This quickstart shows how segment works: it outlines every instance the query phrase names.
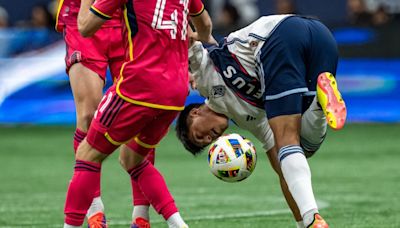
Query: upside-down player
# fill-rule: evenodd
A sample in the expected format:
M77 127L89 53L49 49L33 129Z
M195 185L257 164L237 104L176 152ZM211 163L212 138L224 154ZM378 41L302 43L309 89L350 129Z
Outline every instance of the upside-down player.
M207 145L220 136L228 126L228 119L232 119L238 126L249 131L263 143L273 167L280 177L282 189L299 227L327 228L328 224L319 214L311 183L311 173L306 158L313 155L325 139L327 122L334 129L342 129L346 116L346 107L337 88L335 77L338 55L336 43L328 29L318 20L291 15L275 15L261 18L248 26L229 35L220 46L205 50L199 41L189 49L190 68L200 94L208 98L204 104L190 104L181 113L176 127L178 136L186 148L194 154L198 153Z
M81 3L83 9L88 8L92 4L92 0L60 0L58 8L56 30L63 33L67 48L66 59L66 71L69 76L71 88L73 92L76 109L77 123L73 144L75 153L78 146L82 140L86 137L87 131L91 122L96 109L103 95L103 88L105 83L107 66L109 67L113 81L118 78L121 67L125 60L125 52L123 44L121 17L121 10L116 10L111 19L102 25L102 27L91 37L82 37L78 30L77 19ZM132 215L132 220L136 223L145 223L148 219L148 215L149 203L137 186L137 182L132 181L133 197L133 203L134 207ZM96 192L91 206L87 213L89 228L98 223L106 223L104 212L104 207L100 195L100 188ZM154 150L148 155L147 159L154 164Z
M106 93L99 105L86 137L77 150L74 174L70 183L65 204L65 219L64 228L81 226L88 208L100 184L100 171L102 161L119 146L124 144L122 162L130 175L132 180L138 183L140 189L158 213L162 214L168 223L169 227L187 227L180 215L162 176L152 164L144 159L149 152L155 148L157 144L167 132L170 124L184 105L188 89L188 49L187 33L189 12L193 14L192 21L199 32L199 39L206 42L212 42L211 29L211 22L200 0L176 0L172 1L160 0L139 1L131 0L118 0L114 1L98 0L90 7L90 11L83 6L78 17L78 29L85 36L93 35L107 19L111 19L114 12L122 7L123 11L122 18L124 22L124 41L126 49L126 61L121 69L118 81Z

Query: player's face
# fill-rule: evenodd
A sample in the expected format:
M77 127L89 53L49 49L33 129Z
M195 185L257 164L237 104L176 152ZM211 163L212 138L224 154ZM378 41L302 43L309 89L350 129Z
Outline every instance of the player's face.
M199 146L206 146L223 134L223 132L227 129L228 125L228 119L224 116L219 115L213 112L206 112L198 111L194 115L190 115L191 121L192 122L189 128L189 139L195 144Z

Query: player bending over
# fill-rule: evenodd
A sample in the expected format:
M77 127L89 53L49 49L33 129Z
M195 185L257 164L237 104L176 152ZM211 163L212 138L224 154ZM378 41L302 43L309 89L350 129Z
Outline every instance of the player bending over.
M261 18L248 26L229 35L220 46L205 50L199 41L194 43L189 50L190 68L195 84L201 95L207 98L204 104L191 104L180 114L176 128L178 136L187 150L194 154L199 153L202 149L220 136L228 126L228 118L240 127L249 131L264 144L271 164L280 177L282 190L297 222L297 227L312 227L325 228L329 226L320 215L312 189L310 169L306 159L317 151L325 138L327 122L334 129L342 129L346 116L345 105L337 88L335 78L338 56L337 46L329 30L318 20L291 15L275 15Z
M188 89L188 46L187 37L188 19L189 12L193 17L193 22L199 33L199 39L208 42L212 41L211 30L211 22L200 0L172 0L167 2L162 0L139 1L133 0L96 0L89 9L80 12L78 18L78 29L83 36L91 36L119 9L123 9L122 17L124 21L124 37L126 60L121 69L118 80L105 94L98 107L88 131L87 136L81 143L76 154L76 163L73 176L68 189L64 212L65 213L64 228L80 227L95 195L96 190L100 188L101 163L119 146L125 144L121 157L123 163L130 176L132 181L137 183L138 188L155 209L159 213L164 217L170 227L187 227L180 215L172 197L161 174L149 161L144 159L156 146L168 130L169 125L183 108ZM105 223L99 222L97 227L107 227ZM140 224L135 224L131 227L140 227Z

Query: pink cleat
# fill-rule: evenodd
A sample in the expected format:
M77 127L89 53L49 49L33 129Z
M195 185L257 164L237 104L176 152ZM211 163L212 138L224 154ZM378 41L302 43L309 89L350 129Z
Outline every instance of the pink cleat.
M321 214L316 213L315 215L314 213L314 219L312 223L308 226L306 227L309 228L329 228L329 226L325 221L320 215Z
M329 126L335 130L340 130L344 125L346 120L347 112L346 106L344 101L337 87L337 83L335 78L330 72L321 73L318 77L317 86L317 96L319 104L320 104L325 115Z
M136 220L132 222L131 227L132 228L150 228L150 224L149 221L141 217L139 217L135 219Z
M88 228L108 228L108 227L105 216L103 212L99 212L95 214L88 218Z

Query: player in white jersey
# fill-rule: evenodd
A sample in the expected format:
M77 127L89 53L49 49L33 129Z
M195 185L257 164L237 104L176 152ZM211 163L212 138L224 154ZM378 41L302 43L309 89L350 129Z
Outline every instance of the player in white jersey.
M176 126L177 134L187 150L196 154L221 135L228 126L229 118L241 128L248 130L263 143L271 163L281 180L281 186L288 203L296 219L298 227L325 228L329 226L319 214L311 183L311 174L306 158L312 156L322 143L326 134L327 123L334 129L342 129L346 116L346 109L333 76L336 70L338 56L336 44L328 29L318 20L291 15L276 15L261 18L250 25L229 35L220 46L205 50L200 42L195 42L189 50L190 70L200 94L207 98L204 104L190 104L181 113Z

